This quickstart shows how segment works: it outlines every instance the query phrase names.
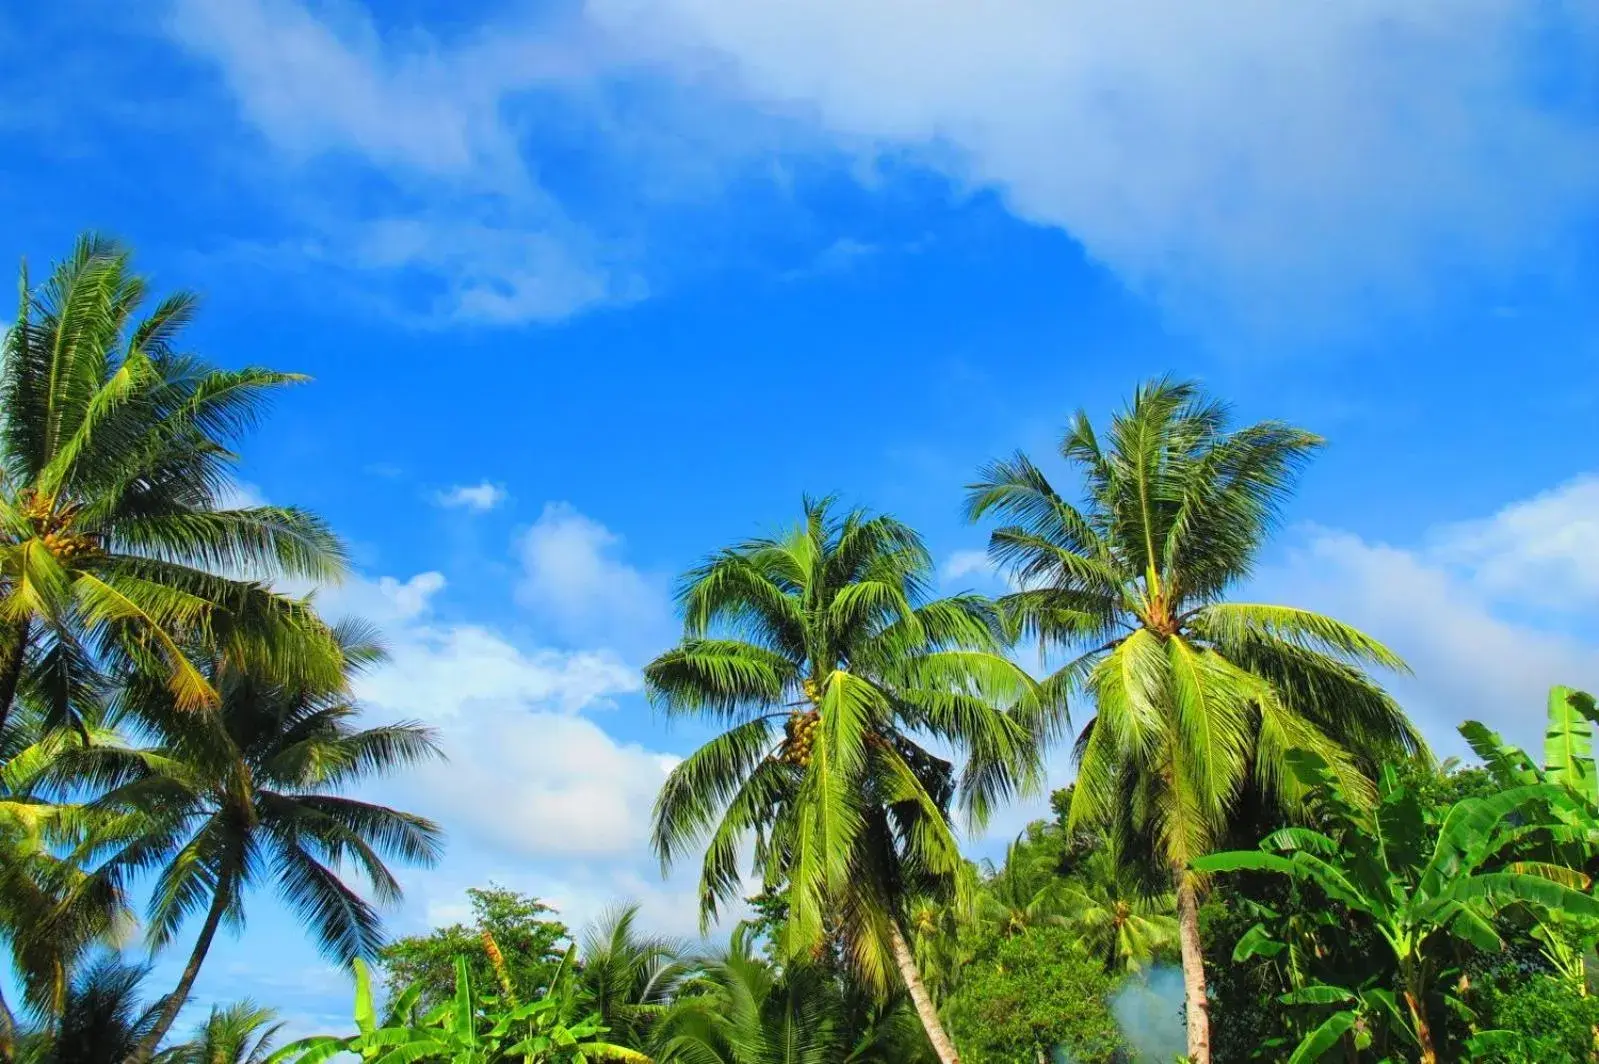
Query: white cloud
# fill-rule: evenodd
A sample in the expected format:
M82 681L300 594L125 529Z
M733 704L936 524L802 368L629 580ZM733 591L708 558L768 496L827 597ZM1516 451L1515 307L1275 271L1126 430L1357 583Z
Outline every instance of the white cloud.
M387 310L417 325L434 325L457 319L493 324L556 320L595 306L640 298L644 284L620 254L578 223L541 187L523 156L522 132L505 105L513 95L577 88L592 74L593 60L580 36L549 25L487 25L461 41L445 42L416 29L386 35L363 8L349 3L311 9L299 0L172 0L166 29L178 44L216 65L243 118L293 165L300 199L313 187L305 213L312 236L239 250L256 261L359 271L378 279L414 274L432 282L420 300L414 282ZM320 162L354 165L383 175L383 182L362 182L354 199Z
M1573 611L1590 607L1599 596L1599 476L1582 476L1550 491L1506 507L1490 519L1456 525L1444 530L1429 551L1442 561L1467 569L1475 583L1488 593L1532 602L1540 607Z
M513 703L482 704L452 722L445 736L448 760L420 773L432 803L457 832L503 856L530 859L571 856L634 859L646 857L650 808L676 757L617 742L588 717L533 709Z
M623 664L615 653L606 650L562 651L546 648L524 650L489 628L471 625L403 627L392 639L392 663L360 681L358 692L363 700L410 717L436 722L465 717L483 711L483 707L509 703L536 709L573 713L590 707L608 705L611 697L637 691L641 683L636 671Z
M458 508L481 512L493 510L506 500L508 494L503 487L486 481L473 485L458 485L439 493L434 497L437 504L446 508Z
M520 180L522 172L512 129L493 107L505 90L571 74L571 56L562 59L548 49L541 55L530 40L517 41L517 63L488 35L468 47L451 49L414 28L397 43L385 40L365 10L352 4L321 8L321 18L297 0L174 0L166 26L177 41L217 62L244 115L274 144L303 161L328 152L354 152L380 164L395 164L432 174L477 179L486 170L505 183Z
M1541 734L1546 690L1554 684L1599 687L1599 648L1562 633L1510 620L1470 584L1426 556L1337 533L1322 533L1314 539L1296 567L1300 573L1317 573L1300 600L1365 628L1403 655L1415 674L1392 684L1403 702L1442 749L1459 751L1463 745L1453 730L1463 720L1474 718L1506 733L1514 741L1533 747Z
M565 219L553 205L533 210L520 200L511 217L498 220L472 203L454 211L438 210L424 216L375 218L339 234L329 254L349 254L351 265L381 275L415 268L440 279L445 290L433 306L421 312L405 315L416 325L433 326L457 319L497 325L556 320L602 305L633 302L644 297L648 286L627 264L611 261L597 239Z
M1599 131L1575 104L1562 112L1546 77L1563 56L1576 68L1599 42L1592 5L1511 0L1423 0L1398 6L1379 0L1304 5L1267 0L1212 5L1173 0L1017 0L1001 4L962 0L587 0L592 19L662 56L689 77L730 82L758 107L808 117L855 152L904 152L972 186L996 188L1021 217L1064 228L1127 281L1177 304L1299 315L1314 301L1375 290L1403 294L1432 268L1508 271L1546 256L1550 237L1591 211L1599 197Z
M996 574L996 570L986 551L980 550L965 549L952 552L940 567L939 572L941 580L947 583L957 582L970 577L993 578Z
M442 573L431 571L417 574L404 581L386 575L375 580L357 575L340 584L316 588L313 598L320 612L333 620L360 619L381 627L413 621L428 611L432 598L447 585ZM291 594L305 594L310 588L286 586L284 591Z
M571 636L600 636L631 649L651 650L666 637L671 619L663 580L641 572L613 556L622 542L619 536L566 503L548 503L537 522L523 535L519 547L524 576L517 590L518 600Z
M235 481L225 486L216 503L219 509L246 509L267 506L267 498L257 485L244 481Z
M356 693L372 721L417 720L435 728L446 760L429 763L372 786L375 796L439 821L449 833L449 848L440 868L409 873L405 878L420 891L409 910L443 919L442 897L495 879L562 902L563 915L572 919L598 913L598 900L638 896L678 927L692 921L693 892L658 884L647 848L650 811L660 785L678 757L617 736L596 720L624 721L617 702L640 691L640 674L603 646L573 651L522 645L486 624L442 624L433 614L430 601L446 585L437 573L421 573L406 580L357 578L337 590L340 604L362 603L385 614L391 660L357 680Z
M1361 627L1389 644L1411 664L1414 676L1396 679L1392 686L1434 742L1447 751L1463 749L1454 728L1465 719L1481 720L1522 744L1536 745L1541 734L1546 689L1559 683L1599 690L1599 643L1577 635L1549 605L1573 605L1562 596L1591 600L1595 570L1584 545L1593 542L1599 499L1593 478L1581 478L1556 490L1507 507L1490 519L1441 527L1421 546L1411 549L1367 541L1344 531L1314 529L1286 566L1262 575L1260 586L1271 597L1321 609Z
M436 872L410 877L410 888L418 904L413 907L427 926L441 926L470 919L471 913L465 890L491 882L538 898L557 910L558 916L575 934L598 919L617 902L639 904L641 924L655 933L691 940L699 939L697 870L688 869L667 879L630 870L601 869L568 860L555 867L534 870L512 863L485 861L468 878L458 870ZM724 913L717 927L727 927L747 915L741 904ZM721 937L717 928L712 929L711 940ZM748 893L757 892L752 882Z
M608 218L556 196L536 178L544 132L583 127L598 170L622 167L647 212L664 174L742 170L756 156L782 151L844 150L868 182L881 155L934 168L970 189L996 189L1019 217L1064 229L1127 282L1179 309L1297 320L1374 292L1391 299L1423 296L1429 278L1471 270L1503 275L1549 262L1552 243L1599 204L1599 128L1549 87L1599 46L1593 4L1528 0L1421 0L1398 7L1380 0L1301 5L1264 0L1200 6L1180 0L940 0L594 0L531 17L524 9L438 36L415 27L384 29L352 3L310 8L300 0L172 0L169 33L189 50L216 63L244 118L290 161L357 161L398 183L394 206L326 207L313 259L375 271L418 269L444 289L418 321L455 317L495 323L550 319L646 294L638 259L647 220ZM818 263L853 262L867 246L840 238Z

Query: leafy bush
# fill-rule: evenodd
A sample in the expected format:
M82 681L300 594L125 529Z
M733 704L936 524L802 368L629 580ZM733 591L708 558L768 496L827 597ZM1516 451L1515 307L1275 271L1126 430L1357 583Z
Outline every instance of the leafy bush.
M947 1003L947 1014L954 1037L967 1064L1035 1064L1041 1051L1047 1055L1063 1045L1078 1064L1105 1064L1120 1059L1125 1048L1106 1002L1119 978L1107 972L1101 960L1087 956L1079 947L1076 935L1066 928L1043 926L1014 937L989 939L966 970L960 987Z
M1485 995L1488 1004L1480 1026L1509 1031L1515 1036L1506 1047L1482 1053L1476 1058L1482 1064L1549 1064L1556 1061L1594 1059L1595 1032L1599 1027L1599 998L1580 994L1569 982L1550 975L1535 975L1492 987Z

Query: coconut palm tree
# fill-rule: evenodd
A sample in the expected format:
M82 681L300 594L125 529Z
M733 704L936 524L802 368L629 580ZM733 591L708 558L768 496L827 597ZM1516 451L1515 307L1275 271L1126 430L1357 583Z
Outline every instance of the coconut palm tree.
M904 928L911 945L917 972L933 1001L941 1006L958 987L961 976L973 953L971 937L967 932L975 919L982 916L985 899L979 888L961 886L951 895L947 888L936 895L918 895L907 898L903 905Z
M1273 420L1231 429L1228 410L1189 384L1162 380L1139 388L1130 406L1113 418L1104 439L1081 411L1068 426L1059 451L1082 477L1082 498L1068 500L1024 454L986 466L967 498L969 518L998 517L1006 523L991 534L989 553L1018 588L1000 603L1019 630L1065 661L1049 684L1092 694L1097 711L1076 739L1079 770L1068 819L1076 826L1127 816L1150 837L1172 879L1178 911L1187 1002L1189 1057L1202 1064L1210 1059L1205 979L1198 927L1199 884L1185 869L1217 843L1246 792L1264 795L1292 809L1305 793L1286 768L1285 753L1296 748L1319 753L1352 789L1377 761L1422 750L1420 736L1367 670L1403 668L1391 650L1352 627L1302 608L1226 600L1249 573L1300 468L1323 441L1306 431Z
M779 968L753 953L742 936L735 933L732 950L700 962L690 991L681 996L666 1013L656 1032L654 1058L663 1064L820 1064L837 1059L835 1032L821 977L810 969L796 968L792 979L785 981Z
M747 927L735 929L728 950L698 961L689 983L662 1016L654 1034L652 1056L658 1064L916 1064L929 1056L926 1039L903 997L884 1004L856 1000L820 970L805 963L781 967L755 954Z
M24 269L19 315L0 343L0 728L5 724L30 661L46 672L88 671L92 666L137 667L163 677L177 706L188 709L215 704L217 695L189 651L204 644L330 679L339 664L324 630L306 603L272 592L264 582L279 577L322 583L344 572L344 550L320 520L300 509L270 506L232 506L231 442L256 421L272 391L303 378L262 369L218 370L180 351L181 333L194 314L197 299L187 292L170 295L139 319L149 286L130 269L128 254L112 242L87 235L44 284L33 288Z
M342 796L340 789L437 755L431 731L411 722L356 730L359 708L349 700L347 683L328 689L272 679L215 659L206 666L205 679L221 696L216 710L200 715L183 710L157 678L135 677L122 696L120 705L155 742L145 749L101 748L84 754L91 771L114 784L97 808L147 810L155 821L149 832L116 857L125 866L158 870L147 917L150 947L167 946L190 915L204 912L203 922L177 986L162 1002L157 1022L132 1060L146 1061L183 1006L219 927L243 925L247 893L264 878L270 880L326 954L342 963L374 955L382 940L376 910L340 878L343 865L359 869L379 903L397 900L401 890L384 859L430 864L441 850L439 829L422 817ZM348 625L337 633L342 655L354 670L382 659L381 652L361 629Z
M1144 878L1111 846L1099 848L1074 866L1074 876L1068 881L1060 895L1063 922L1081 932L1088 952L1104 958L1107 969L1121 968L1131 972L1141 969L1167 953L1178 943L1178 923L1173 915L1176 903L1170 892L1150 892Z
M127 964L114 954L104 954L83 965L71 978L59 1017L51 1019L21 1036L17 1064L120 1064L156 1024L156 1009L146 1005L140 989L148 968Z
M627 1045L643 1045L649 1028L665 1007L685 970L683 944L662 936L641 934L636 927L639 906L632 904L610 908L583 934L577 978L577 986L612 1041Z
M672 770L656 803L652 844L666 867L708 839L701 875L702 910L708 921L724 903L743 895L740 854L752 843L755 869L768 887L786 887L788 908L782 947L790 957L818 950L835 935L865 982L883 989L895 974L908 990L942 1060L958 1059L915 964L904 926L904 899L955 887L962 862L948 810L956 803L979 823L995 802L1040 779L1039 738L1050 709L1030 677L1002 655L1002 634L991 603L976 595L931 599L932 561L917 535L893 518L856 511L838 517L829 500L805 501L803 522L781 537L755 539L721 551L687 576L680 592L684 640L646 666L646 685L653 703L670 717L710 720L727 728ZM928 742L963 751L967 761L959 774Z
M272 1057L272 1044L285 1024L276 1021L276 1011L245 999L225 1006L213 1006L205 1022L196 1030L194 1038L160 1053L156 1058L159 1064L266 1064Z
M13 973L29 1012L45 1020L61 1017L71 991L70 976L97 946L120 946L134 925L124 870L106 861L107 855L141 837L150 822L142 811L112 812L91 809L76 795L72 756L82 743L107 742L116 734L90 709L71 730L49 726L33 704L25 704L0 733L0 748L6 755L0 763L0 940L8 949ZM0 1061L11 1061L16 1048L17 1022L0 997Z
M1065 883L1047 854L1028 844L1024 838L1018 837L1008 845L1003 865L997 867L985 860L985 875L979 897L978 914L1002 935L1019 934L1034 926L1063 923L1065 911Z

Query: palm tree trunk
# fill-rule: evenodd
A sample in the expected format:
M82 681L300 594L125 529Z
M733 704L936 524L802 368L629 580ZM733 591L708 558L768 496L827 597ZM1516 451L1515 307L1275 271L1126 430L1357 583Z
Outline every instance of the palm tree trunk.
M942 1064L960 1064L960 1059L955 1047L944 1027L915 962L914 957L897 920L890 919L890 944L896 965L931 1044Z
M16 1026L15 1017L4 998L0 993L0 1064L10 1064L15 1055Z
M6 641L0 644L0 731L3 731L15 699L24 665L29 635L29 625L24 623L12 631L8 631L1 637Z
M1211 1058L1208 995L1199 925L1197 892L1190 876L1180 869L1175 874L1182 968L1185 985L1187 1056L1191 1064L1209 1064Z
M212 902L189 959L174 991L163 1000L156 1022L127 1059L126 1064L148 1064L160 1042L170 1030L183 1006L187 1001L204 959L211 945L227 906L227 890L219 889L214 893Z

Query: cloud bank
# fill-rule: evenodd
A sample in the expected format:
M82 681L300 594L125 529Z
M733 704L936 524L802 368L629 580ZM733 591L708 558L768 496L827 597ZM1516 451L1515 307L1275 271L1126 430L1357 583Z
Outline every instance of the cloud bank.
M1019 218L1067 231L1091 257L1178 313L1234 322L1268 317L1320 325L1336 310L1414 300L1460 275L1500 280L1559 261L1564 240L1599 207L1599 124L1580 88L1599 46L1599 14L1576 0L1422 0L1397 7L1377 0L1316 4L1087 0L940 0L593 0L535 20L517 8L441 38L414 26L380 26L359 6L309 7L294 0L175 0L168 26L175 41L217 68L243 119L305 175L312 163L358 165L401 190L328 231L326 253L372 271L418 270L439 284L436 314L494 323L548 320L649 292L648 221L608 216L540 181L547 146L575 123L587 129L578 160L640 189L713 160L736 168L752 154L835 152L869 182L889 180L873 163L887 159L941 173L966 190L994 190ZM769 131L808 130L798 141Z

